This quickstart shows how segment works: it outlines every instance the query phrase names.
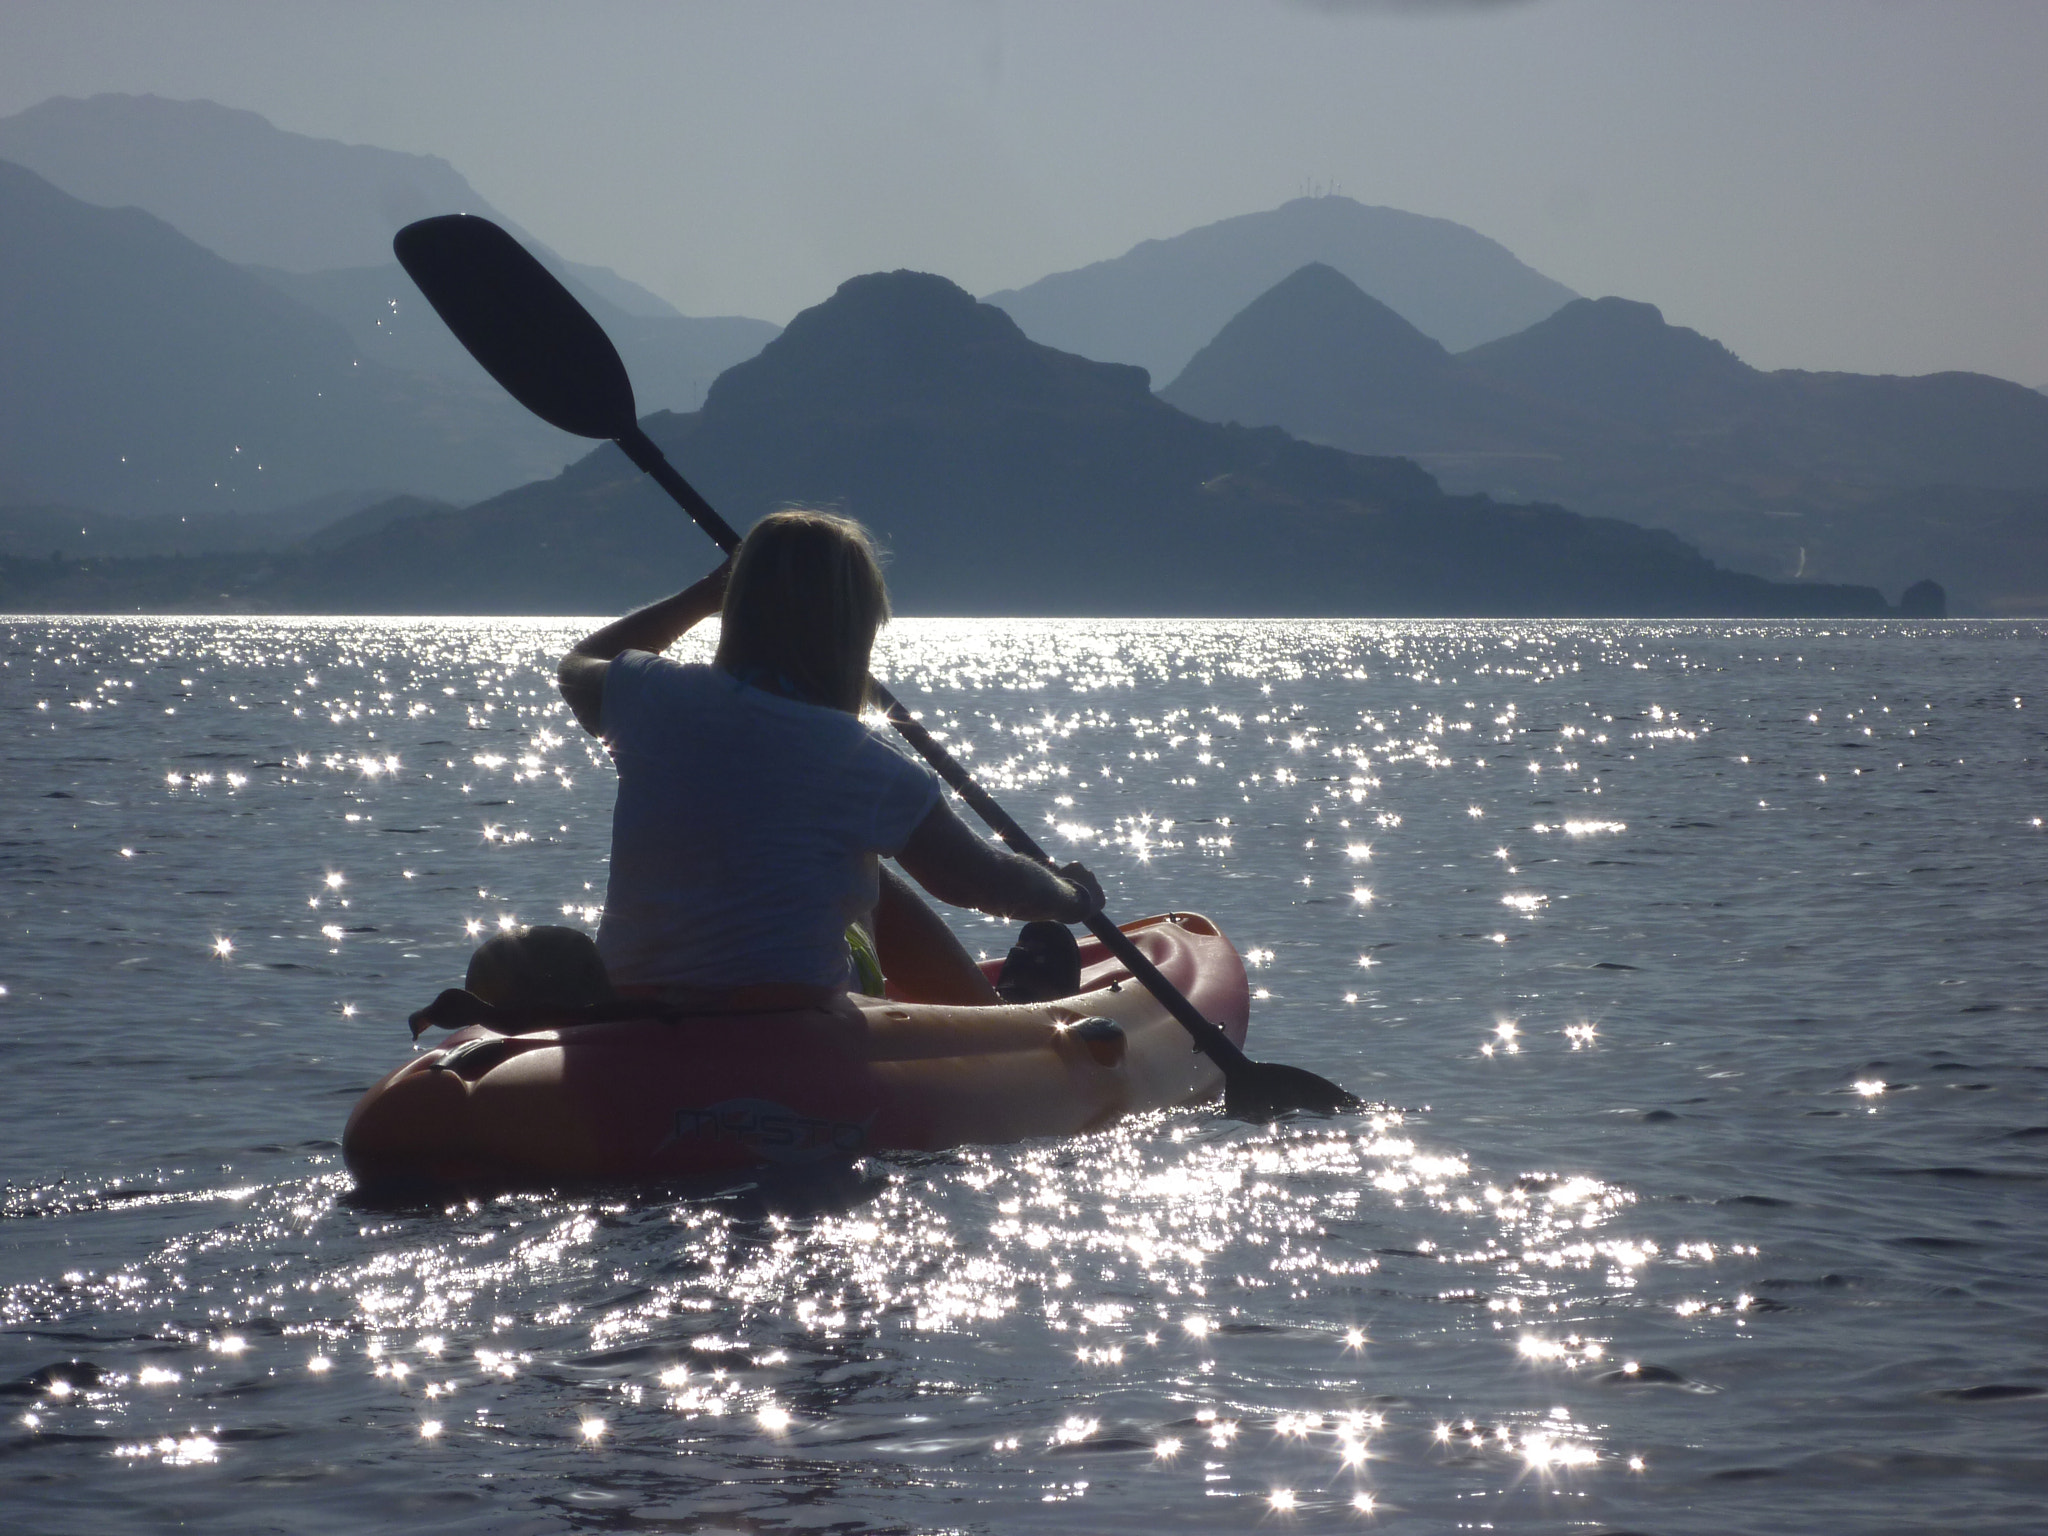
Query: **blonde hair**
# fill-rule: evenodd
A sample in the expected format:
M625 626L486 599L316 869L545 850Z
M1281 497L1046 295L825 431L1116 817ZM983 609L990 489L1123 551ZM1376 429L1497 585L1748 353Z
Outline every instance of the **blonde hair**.
M769 514L747 534L737 550L725 593L717 665L742 679L799 695L809 701L858 713L867 701L867 674L875 634L890 613L886 587L869 534L853 519L815 510L793 509Z

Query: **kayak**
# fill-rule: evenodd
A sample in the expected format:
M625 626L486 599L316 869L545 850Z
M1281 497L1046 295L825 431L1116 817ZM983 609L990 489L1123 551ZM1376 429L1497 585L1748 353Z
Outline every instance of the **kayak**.
M1072 997L1029 1005L935 1005L850 994L788 1011L675 1015L581 1023L509 1034L470 1024L390 1073L359 1100L343 1134L343 1157L360 1184L512 1188L665 1180L893 1151L927 1151L1093 1132L1133 1113L1199 1102L1220 1092L1223 1076L1166 1010L1093 937L1081 939L1082 989ZM1249 1021L1249 986L1240 956L1211 921L1175 912L1123 925L1132 942L1205 1015L1241 1046Z

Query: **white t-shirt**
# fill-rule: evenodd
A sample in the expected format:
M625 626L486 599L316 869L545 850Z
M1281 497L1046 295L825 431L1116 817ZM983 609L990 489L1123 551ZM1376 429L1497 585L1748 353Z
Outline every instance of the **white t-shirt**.
M871 908L878 894L878 855L894 856L940 797L937 777L851 714L760 691L707 664L681 665L631 649L609 662L604 680L601 725L619 774L608 893L597 942L613 983L726 987L779 982L843 987L852 975L843 929Z

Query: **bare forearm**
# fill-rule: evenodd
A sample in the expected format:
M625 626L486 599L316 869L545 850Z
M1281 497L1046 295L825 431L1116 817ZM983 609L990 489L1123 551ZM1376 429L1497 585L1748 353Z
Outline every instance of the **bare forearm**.
M725 567L675 594L633 612L592 633L572 647L572 654L608 661L629 649L660 653L695 626L719 611L723 600Z
M1003 891L996 906L985 908L995 915L1018 921L1048 920L1064 923L1076 922L1083 914L1083 903L1074 884L1052 868L1006 850L1001 850Z
M950 904L971 907L1003 918L1074 923L1102 905L1101 887L1084 867L1074 863L1057 870L990 843L965 825L942 800L899 854L899 863L931 895Z
M911 872L932 896L951 905L974 908L996 916L1015 920L1064 919L1073 907L1073 891L1048 868L992 848L989 857L965 868L954 865L918 868Z
M581 725L593 735L600 734L604 680L609 662L625 650L636 649L659 653L721 607L730 561L680 592L619 619L579 641L563 658L557 669L557 686Z

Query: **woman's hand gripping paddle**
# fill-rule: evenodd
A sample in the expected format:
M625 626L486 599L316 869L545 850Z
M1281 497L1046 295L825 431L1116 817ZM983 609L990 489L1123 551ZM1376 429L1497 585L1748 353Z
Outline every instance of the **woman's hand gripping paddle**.
M504 230L479 216L447 215L409 224L393 240L397 258L460 342L513 397L550 424L580 436L612 440L649 475L729 554L740 541L737 533L672 466L637 424L633 391L621 358L600 326L554 276ZM1251 1061L1214 1023L1203 1016L1106 915L1097 911L1085 924L1189 1033L1226 1075L1225 1112L1259 1122L1296 1109L1328 1113L1360 1108L1360 1101L1333 1082L1298 1067ZM1013 850L1049 866L1050 858L893 697L877 685L875 692L891 723Z

